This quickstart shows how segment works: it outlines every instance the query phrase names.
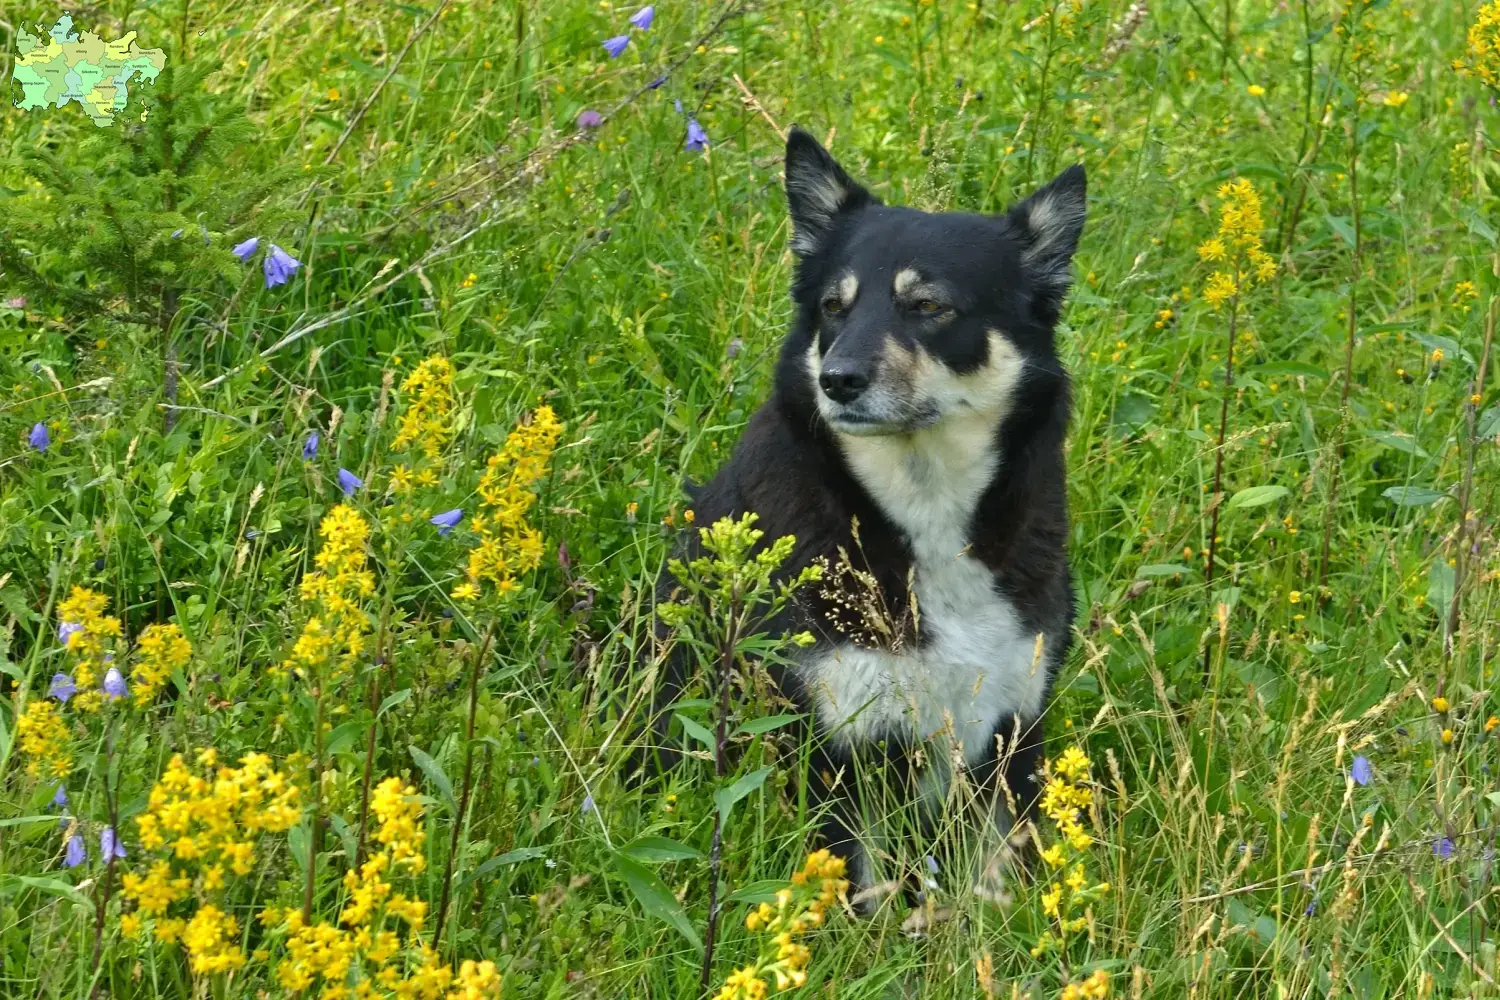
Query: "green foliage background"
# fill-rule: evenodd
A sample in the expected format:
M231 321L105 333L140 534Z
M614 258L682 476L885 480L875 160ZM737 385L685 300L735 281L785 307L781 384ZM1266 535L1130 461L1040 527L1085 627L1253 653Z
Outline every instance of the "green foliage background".
M456 861L452 951L498 962L510 997L693 996L699 956L681 926L702 927L715 781L701 764L641 791L616 780L627 748L616 724L645 679L626 662L641 605L684 509L678 483L712 474L767 391L772 357L790 316L778 125L804 123L884 199L925 208L996 212L1073 161L1088 166L1091 211L1059 340L1077 390L1069 453L1080 637L1051 711L1054 752L1078 742L1101 774L1099 863L1116 885L1068 967L1028 956L1043 923L1029 882L1008 911L981 904L945 872L931 898L955 914L912 939L896 905L869 921L837 920L813 942L810 994L845 997L986 996L975 962L991 956L995 995L1055 996L1071 973L1105 967L1120 994L1163 997L1492 995L1495 991L1496 700L1496 359L1478 388L1498 288L1492 94L1456 69L1476 3L1159 2L1121 45L1126 2L669 2L615 61L600 46L636 8L560 0L423 5L199 2L75 8L78 26L167 48L170 70L105 131L75 108L0 115L0 747L9 747L23 690L38 697L60 660L53 607L74 584L102 590L132 636L152 621L180 622L197 656L140 725L86 747L69 794L91 834L89 866L65 871L46 786L0 748L0 992L20 996L255 996L272 987L262 967L196 987L173 950L119 940L113 901L93 966L106 787L119 789L124 837L170 753L198 745L284 756L311 749L311 700L266 678L298 632L295 592L343 466L372 484L356 501L375 512L386 485L392 384L430 352L453 358L464 416L444 506L525 411L544 399L568 424L536 512L550 552L506 620L480 696L475 801ZM454 810L410 747L453 775L462 756L464 643L476 639L446 598L461 551L432 531L380 569L398 581L390 676L408 693L376 720L351 686L330 720L326 871L345 866L369 726L378 725L376 773L405 773L428 794L430 872L441 872ZM1215 592L1203 583L1226 322L1196 299L1206 272L1193 249L1217 227L1215 188L1236 175L1256 182L1281 276L1249 298L1239 327ZM797 793L798 749L771 732L742 735L740 775L773 768L726 825L726 913L718 979L755 951L742 925L745 901L800 867L812 823ZM254 235L304 262L293 282L273 289L228 249ZM299 862L285 850L268 858L244 907L299 897ZM27 1L6 9L0 31L52 20L57 10ZM707 129L710 153L688 153L675 99ZM1461 627L1445 652L1443 612L1461 587ZM325 435L318 459L304 464L301 442L315 426ZM36 421L53 428L46 454L25 445ZM1373 764L1368 786L1348 777L1355 752ZM735 722L781 711L750 698ZM574 124L585 108L607 114L596 131ZM333 873L319 887L331 913L340 890ZM1353 309L1352 381L1342 374ZM707 701L682 710L706 725Z

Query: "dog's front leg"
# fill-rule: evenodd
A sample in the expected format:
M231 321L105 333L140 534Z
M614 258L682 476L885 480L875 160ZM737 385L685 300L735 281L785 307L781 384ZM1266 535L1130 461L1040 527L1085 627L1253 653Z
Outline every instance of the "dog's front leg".
M1026 827L1036 819L1040 790L1038 779L1043 751L1041 719L1023 720L1013 716L1002 721L993 735L994 756L975 768L975 776L981 787L981 802L988 808L986 841L979 855L972 889L975 895L997 905L1007 905L1011 897L1007 887L1013 867L1028 860L1031 846Z

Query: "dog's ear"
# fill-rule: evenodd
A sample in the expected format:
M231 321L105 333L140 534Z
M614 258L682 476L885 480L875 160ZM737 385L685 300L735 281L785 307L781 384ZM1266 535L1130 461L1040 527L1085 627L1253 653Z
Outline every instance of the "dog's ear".
M840 215L876 201L868 191L852 180L827 151L806 131L794 125L789 131L786 142L785 165L785 186L793 227L791 249L800 256L807 257L820 250Z
M1054 310L1058 307L1071 282L1071 263L1078 246L1086 216L1086 176L1082 165L1074 165L1063 171L1056 178L1010 210L1008 218L1022 245L1022 261Z

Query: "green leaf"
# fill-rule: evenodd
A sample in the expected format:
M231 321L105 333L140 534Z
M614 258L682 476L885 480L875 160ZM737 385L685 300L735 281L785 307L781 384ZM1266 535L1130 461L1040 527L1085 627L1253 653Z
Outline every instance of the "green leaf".
M414 761L432 783L440 792L451 810L457 811L451 782L439 763L429 755L414 745L409 745L409 753Z
M384 715L386 711L403 704L411 698L412 692L410 688L395 692L388 696L382 701L376 714L377 719Z
M15 894L25 888L35 889L45 894L60 897L84 906L89 905L87 898L76 886L61 879L41 876L30 876L10 874L2 874L0 878L0 896L7 896Z
M786 887L786 880L762 880L744 886L727 896L725 900L726 905L734 903L748 903L754 905L762 903L775 903L778 890Z
M44 822L56 822L59 817L46 815L35 815L31 816L12 817L4 819L0 819L0 828L9 827Z
M1135 575L1136 578L1153 578L1174 576L1193 573L1192 568L1179 564L1154 564L1144 565L1138 568Z
M638 862L618 852L615 856L616 871L646 912L675 928L697 949L703 948L701 940L691 924L683 907L655 874Z
M1448 494L1425 487L1404 487L1391 487L1383 491L1381 495L1385 498L1401 506L1426 506L1448 497Z
M1330 374L1325 370L1310 364L1296 361L1277 361L1249 368L1247 374L1256 377L1285 376L1304 376L1327 380Z
M1241 490L1235 493L1231 498L1228 504L1229 509L1237 509L1262 506L1271 503L1288 495L1290 491L1287 487L1276 485L1262 485Z
M1356 241L1354 231L1348 220L1341 217L1325 214L1324 218L1330 226L1346 244L1350 248L1354 247Z
M695 849L661 836L645 836L637 838L620 849L621 853L641 862L654 862L692 859L701 857L701 853Z
M774 768L767 766L743 776L727 787L719 789L714 796L716 805L722 816L722 820L726 825L733 805L761 787Z
M1387 446L1419 458L1428 458L1428 455L1411 435L1400 432L1369 432L1368 436L1372 439Z
M289 829L287 833L288 847L299 868L305 872L308 866L309 841L308 820L304 819L302 823Z
M499 856L493 860L497 865L507 864L544 857L546 852L543 848L531 846L514 849Z
M491 873L500 867L504 862L503 857L492 857L481 864L473 870L460 876L456 881L456 887L460 888Z
M1118 433L1131 433L1148 423L1156 409L1156 403L1149 397L1140 393L1126 392L1118 398L1111 412L1110 423Z
M351 867L358 850L357 833L351 825L341 816L335 813L329 816L330 827L339 838L345 852L345 856Z
M1428 604L1438 615L1440 621L1445 621L1453 598L1456 582L1455 569L1440 555L1434 560L1429 573L1429 589L1427 595Z
M1464 218L1470 232L1482 238L1493 247L1500 236L1493 227L1488 224L1474 209L1470 208L1464 211Z
M1500 405L1488 409L1481 415L1476 424L1476 436L1480 438L1488 438L1500 433Z
M736 729L735 735L745 734L758 735L778 729L804 717L800 714L781 714L748 721Z
M713 733L705 727L691 718L680 713L674 713L674 717L679 721L687 734L710 749L714 748L715 742Z
M369 723L359 720L353 720L336 727L330 734L325 748L326 754L333 755L347 752L361 733Z

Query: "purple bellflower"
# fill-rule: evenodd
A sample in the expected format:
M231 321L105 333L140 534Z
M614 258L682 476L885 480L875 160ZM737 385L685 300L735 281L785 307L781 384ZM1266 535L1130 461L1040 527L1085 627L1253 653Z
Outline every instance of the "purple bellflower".
M265 287L269 289L288 282L294 275L301 263L275 244L271 244L270 250L264 259L263 268L265 279Z
M102 686L103 691L113 700L125 696L128 692L128 687L125 679L118 668L112 666L107 670Z
M605 40L602 44L612 59L618 58L628 45L630 40L629 35L620 35Z
M247 261L254 253L258 247L260 241L260 237L252 237L238 244L231 249L231 253L235 256L242 262Z
M39 452L45 452L50 444L50 434L45 422L37 422L31 429L28 436L28 442L32 448Z
M337 473L337 477L339 484L343 491L345 496L349 496L364 485L364 481L351 472L346 469L340 468Z
M66 703L70 697L76 693L77 689L74 679L68 674L59 672L52 676L49 689L49 696Z
M649 30L654 19L654 5L648 5L642 8L629 18L629 23L643 31Z
M439 535L446 536L460 521L464 515L463 508L457 508L430 517L430 523L437 526Z

